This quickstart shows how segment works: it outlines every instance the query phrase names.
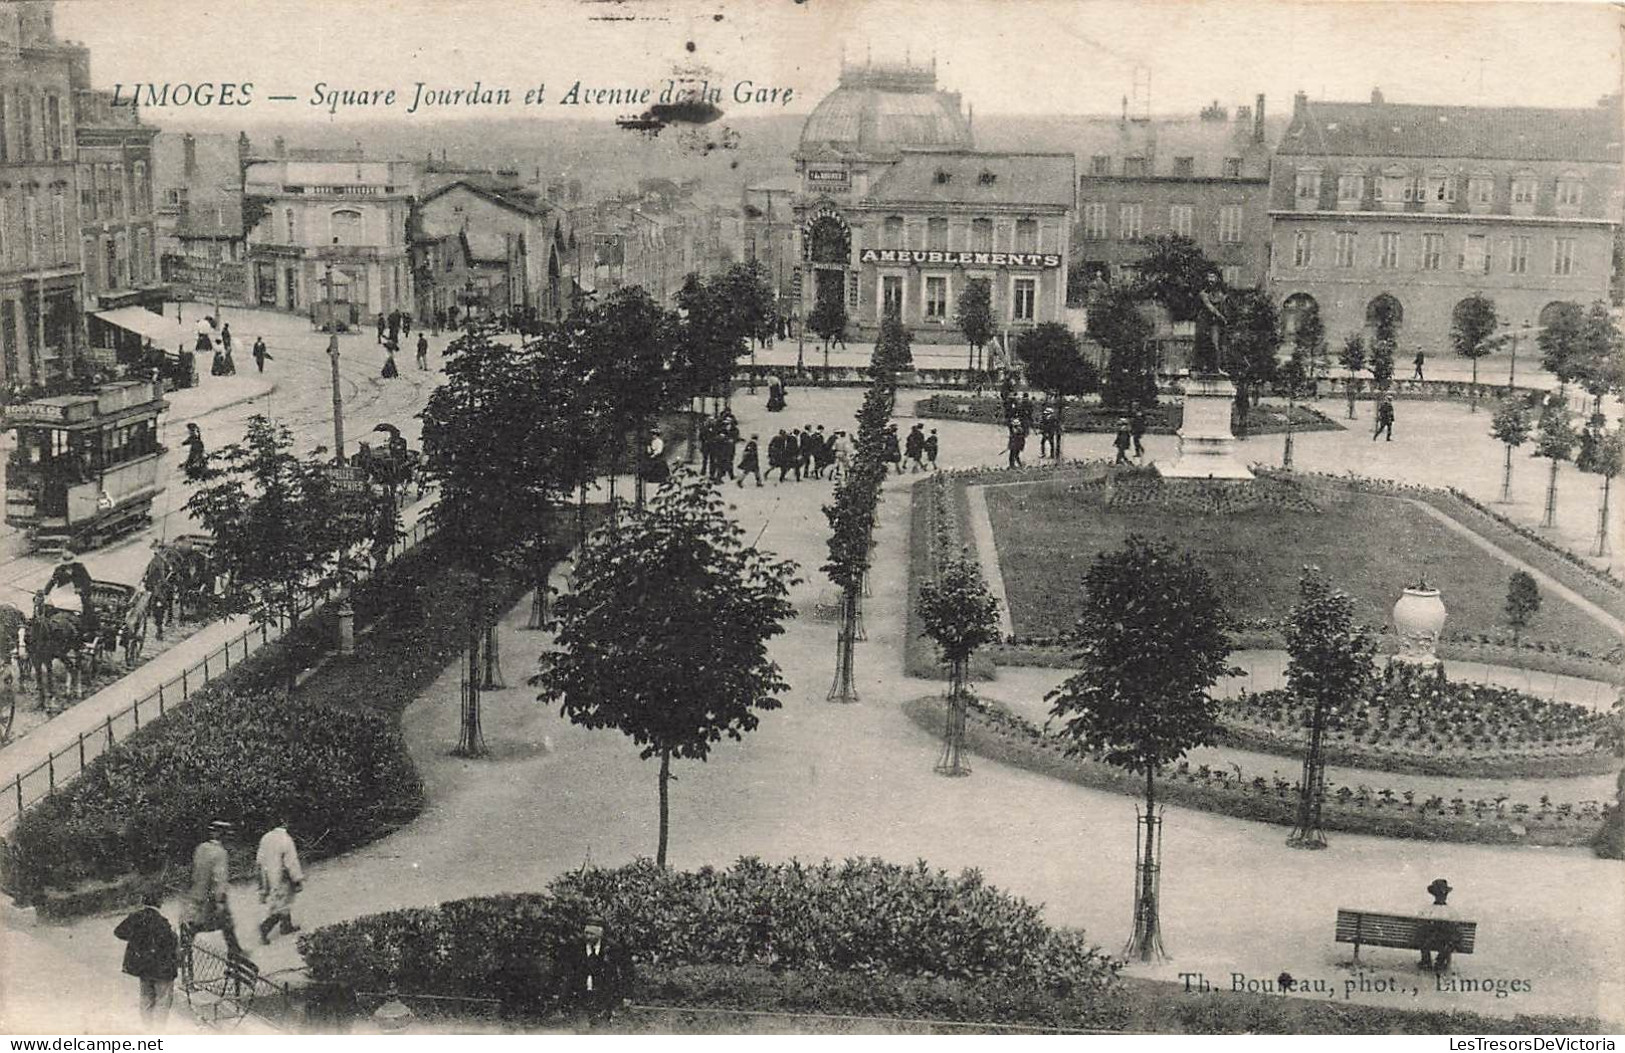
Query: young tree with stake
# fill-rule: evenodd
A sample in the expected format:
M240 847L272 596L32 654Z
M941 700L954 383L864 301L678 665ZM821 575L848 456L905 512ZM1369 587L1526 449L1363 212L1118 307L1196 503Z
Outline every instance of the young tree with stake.
M986 344L994 336L995 326L992 310L990 280L985 278L973 278L968 281L960 293L956 308L956 325L966 340L972 354L968 366L973 371L984 369L983 354Z
M1346 371L1347 419L1356 419L1355 405L1358 382L1357 375L1365 369L1367 354L1366 344L1363 335L1357 333L1348 335L1343 344L1339 356L1339 362Z
M988 588L975 561L963 555L945 562L934 579L921 583L917 607L924 633L935 642L950 671L945 751L936 771L951 777L970 773L962 757L966 715L968 667L975 650L998 639L998 602Z
M1544 515L1541 525L1547 528L1555 527L1557 479L1561 463L1569 459L1578 441L1564 395L1552 393L1548 398L1537 425L1535 456L1547 458L1551 463Z
M1505 458L1500 498L1503 503L1511 500L1512 457L1514 448L1522 445L1530 436L1532 425L1528 409L1524 402L1514 397L1501 401L1492 420L1491 435L1505 446Z
M1101 754L1106 762L1145 777L1145 814L1141 820L1144 844L1138 872L1134 933L1124 954L1147 960L1162 953L1159 912L1160 883L1157 854L1155 774L1196 746L1212 744L1218 730L1218 704L1210 693L1220 678L1233 674L1224 605L1208 573L1188 554L1177 554L1170 544L1130 535L1121 550L1099 554L1084 578L1084 601L1078 624L1078 672L1047 696L1075 755Z
M1457 354L1472 361L1472 395L1470 406L1472 412L1477 412L1479 359L1487 355L1496 346L1495 331L1498 324L1496 309L1492 300L1480 294L1475 294L1459 303L1452 317L1451 340Z

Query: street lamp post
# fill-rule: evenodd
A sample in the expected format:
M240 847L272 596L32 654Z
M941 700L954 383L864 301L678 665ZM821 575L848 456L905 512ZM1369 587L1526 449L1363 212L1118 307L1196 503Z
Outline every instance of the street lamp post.
M340 356L337 327L333 320L332 265L329 261L325 267L324 277L327 323L330 329L329 345L327 351L331 365L331 385L332 391L335 464L344 464L344 453L343 404L339 365Z

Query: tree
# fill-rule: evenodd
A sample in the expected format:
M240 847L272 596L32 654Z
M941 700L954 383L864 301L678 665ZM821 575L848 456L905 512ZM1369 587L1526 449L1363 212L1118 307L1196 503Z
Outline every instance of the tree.
M584 348L590 368L587 380L614 443L611 470L618 474L629 440L640 460L646 438L657 414L668 400L667 371L680 332L676 318L667 312L640 286L619 288L587 315ZM644 490L641 471L635 489L635 503L641 506Z
M1380 297L1372 304L1371 315L1373 334L1368 367L1372 374L1374 383L1379 391L1386 391L1392 380L1398 341L1399 313L1400 309L1396 301L1389 297Z
M1293 352L1285 373L1289 401L1286 424L1282 467L1290 469L1293 465L1294 427L1295 401L1305 389L1317 359L1323 355L1326 334L1317 308L1301 315L1293 333Z
M873 354L873 368L891 373L906 371L913 368L911 347L912 335L896 313L888 313L881 321L880 332Z
M725 737L736 740L759 725L758 713L780 708L779 694L788 688L766 647L795 613L787 592L796 581L794 565L743 545L743 533L708 480L681 469L617 530L597 530L580 552L568 591L555 604L556 649L544 652L533 683L542 702L560 705L562 714L581 727L618 729L641 748L640 758L660 758L658 866L665 866L669 835L669 787L672 759L707 760L712 746Z
M1518 646L1521 633L1540 610L1542 599L1535 579L1527 571L1517 570L1510 575L1504 609L1508 623L1512 627L1514 635L1514 647Z
M1355 419L1355 403L1357 391L1357 374L1365 368L1367 353L1366 343L1362 334L1355 333L1346 337L1339 355L1339 363L1347 372L1346 386L1347 404L1347 419Z
M1592 438L1588 448L1582 447L1582 455L1576 459L1579 470L1602 476L1603 481L1599 512L1598 531L1592 550L1593 556L1604 556L1610 553L1609 528L1610 524L1609 513L1611 483L1625 465L1625 427L1619 426L1605 432L1598 426L1587 427L1587 435Z
M814 305L806 320L807 327L822 340L826 366L831 343L844 336L847 322L844 291L840 282L818 282Z
M1492 420L1491 435L1506 446L1500 501L1511 501L1510 489L1512 474L1512 455L1515 448L1522 445L1529 437L1532 427L1528 409L1521 400L1509 397L1500 403Z
M1288 657L1287 684L1291 697L1312 707L1310 741L1303 768L1296 825L1287 843L1295 847L1325 848L1325 838L1321 823L1321 809L1325 793L1322 742L1327 725L1337 726L1362 695L1376 645L1370 634L1355 623L1355 599L1333 587L1317 567L1305 567L1299 581L1299 601L1293 609L1286 633Z
M1145 776L1144 850L1138 875L1134 932L1126 952L1147 960L1161 952L1158 898L1155 774L1193 748L1211 743L1217 733L1218 706L1210 691L1220 678L1231 674L1225 608L1209 575L1189 554L1176 554L1171 545L1130 535L1123 549L1098 555L1084 578L1084 601L1078 624L1078 672L1046 697L1071 740L1070 753L1099 755L1108 763Z
M1542 353L1541 366L1552 374L1565 386L1580 375L1584 367L1584 340L1583 333L1585 313L1578 304L1565 301L1552 304L1543 312L1544 320L1536 341Z
M1567 406L1566 398L1560 393L1552 393L1548 398L1537 425L1535 456L1548 458L1550 462L1550 474L1542 527L1555 527L1556 486L1560 464L1569 458L1578 440Z
M1583 315L1575 364L1575 378L1593 398L1593 415L1601 415L1601 399L1610 392L1619 392L1625 379L1625 340L1615 324L1607 304L1599 301L1591 305Z
M1088 312L1088 334L1107 350L1107 367L1102 398L1105 405L1114 408L1126 408L1136 401L1149 405L1156 402L1155 358L1150 348L1152 329L1132 295L1124 289L1107 289Z
M1492 300L1479 293L1460 301L1452 315L1451 341L1457 354L1472 361L1472 380L1473 390L1470 404L1472 413L1477 411L1478 365L1480 360L1496 346L1495 331L1498 324L1496 309Z
M232 584L225 597L229 611L249 614L256 625L266 626L283 620L290 632L306 608L332 589L352 583L366 566L370 539L376 524L369 492L339 487L324 449L301 458L292 453L293 439L289 428L261 414L250 417L243 440L213 452L211 481L192 493L186 510L214 537L213 569ZM291 693L298 670L289 662L287 687Z
M1159 235L1146 239L1147 253L1135 266L1135 294L1138 298L1154 300L1165 308L1174 322L1195 321L1204 313L1200 294L1220 279L1219 267L1208 259L1194 240L1180 235Z
M960 294L956 308L956 323L974 355L968 367L972 370L983 369L982 360L984 347L994 334L995 328L991 302L991 282L985 278L973 278L968 281Z
M1082 395L1099 388L1099 377L1093 365L1084 358L1076 339L1064 325L1050 322L1022 332L1013 344L1014 357L1023 363L1028 382L1054 397L1057 417L1064 431L1065 398L1070 395ZM1059 435L1054 453L1056 460L1061 459Z
M1277 373L1277 354L1281 340L1278 311L1268 294L1259 289L1245 289L1232 292L1226 302L1229 317L1226 364L1237 392L1237 417L1245 423L1249 408L1257 403L1263 387L1275 378Z
M962 757L965 726L966 688L969 662L976 649L998 639L999 604L988 588L975 561L963 555L944 562L935 577L921 584L917 607L924 634L935 642L950 671L947 726L944 755L937 768L940 773L952 776L969 774Z

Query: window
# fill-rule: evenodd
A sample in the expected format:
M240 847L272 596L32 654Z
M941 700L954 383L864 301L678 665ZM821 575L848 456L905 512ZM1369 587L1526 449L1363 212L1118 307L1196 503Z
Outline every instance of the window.
M1396 269L1398 265L1398 248L1399 236L1397 232L1380 232L1379 237L1379 267L1385 269Z
M331 234L335 244L346 245L355 245L361 243L363 232L362 214L354 209L340 209L333 211L330 215Z
M1339 174L1338 181L1338 196L1339 206L1343 208L1358 208L1362 200L1364 191L1364 175L1357 172Z
M1356 245L1356 233L1351 231L1340 231L1335 234L1335 263L1338 268L1351 268L1355 265Z
M1423 249L1421 266L1422 270L1440 270L1441 264L1444 238L1442 234L1434 233L1428 233L1423 235Z
M1424 180L1418 175L1404 179L1403 200L1407 202L1419 203L1426 201L1426 191Z
M1242 217L1242 208L1238 205L1224 205L1219 209L1218 240L1223 243L1232 243L1241 241Z
M111 203L112 211L111 215L117 218L125 217L124 206L124 171L122 163L114 163L110 169L110 183L112 199Z
M1525 206L1531 209L1535 202L1537 190L1537 181L1535 176L1532 172L1524 171L1516 174L1513 178L1511 186L1513 206Z
M26 259L29 266L35 265L37 261L38 245L38 227L37 204L34 196L30 195L26 200L23 216L23 232L26 254Z
M1124 240L1132 240L1141 237L1143 222L1143 208L1141 204L1135 203L1124 203L1120 207L1119 239Z
M1194 157L1175 157L1174 162L1173 173L1176 178L1194 178Z
M291 245L297 243L295 217L294 209L289 208L284 210L284 217L286 233L286 243Z
M1427 193L1426 201L1430 206L1440 207L1453 203L1456 198L1456 182L1453 176L1439 171L1429 172L1426 185Z
M1243 159L1238 157L1226 157L1223 161L1223 176L1227 178L1240 178L1242 174L1242 167Z
M33 107L31 98L26 93L19 96L18 121L20 131L19 160L26 161L36 160L34 149Z
M53 196L53 238L54 260L59 263L67 262L69 245L66 220L66 196L64 190L58 189Z
M130 273L129 240L124 230L115 235L114 242L117 264L118 288L127 288L131 286Z
M883 247L891 249L899 249L904 247L903 241L904 235L904 222L901 216L891 216L884 219L883 230Z
M1091 175L1098 176L1109 176L1111 173L1111 157L1108 155L1094 155L1091 159Z
M45 144L48 158L59 161L62 157L62 147L61 103L57 95L47 94L41 113L45 123L42 132L42 140Z
M1301 230L1295 233L1294 244L1294 267L1307 267L1312 264L1313 256L1313 232Z
M1489 256L1486 236L1470 234L1464 237L1462 253L1460 259L1460 270L1471 273L1489 273Z
M1015 252L1032 253L1037 251L1038 226L1036 220L1030 219L1018 219L1015 225Z
M982 218L972 219L971 228L971 249L975 251L991 251L993 238L993 225L990 219ZM1089 206L1101 209L1101 225L1104 229L1104 206Z
M1242 267L1235 265L1227 265L1221 268L1222 280L1227 287L1232 289L1240 287L1242 280Z
M1036 278L1014 278L1012 285L1012 319L1016 321L1033 321L1036 316Z
M901 315L904 295L902 275L883 275L882 280L882 306L884 315Z
M947 278L943 276L927 276L925 280L925 315L927 319L944 320L947 316Z
M1307 204L1318 203L1320 191L1320 171L1315 169L1299 169L1296 176L1296 187L1295 196L1301 206Z
M1508 269L1510 273L1519 274L1527 273L1530 241L1529 237L1525 235L1515 235L1508 238L1509 256Z
M9 94L0 90L0 163L7 162L10 158L8 119ZM8 376L15 376L13 372L8 371Z
M1469 178L1468 185L1468 204L1476 210L1486 210L1492 205L1494 189L1494 176L1488 172L1481 171L1473 173Z
M1574 274L1576 270L1575 262L1576 239L1568 237L1554 238L1553 275L1566 276Z
M1173 234L1187 237L1191 236L1194 209L1192 205L1186 204L1178 204L1170 207L1169 220L1169 229Z
M104 238L102 244L103 250L104 288L112 289L117 287L118 257L114 240L110 238Z
M948 247L948 222L946 218L940 217L930 217L927 222L927 246L928 250L945 251Z
M848 274L847 297L847 304L849 308L854 310L859 306L860 280L860 272L852 271Z
M92 173L93 169L89 166L80 166L78 174L79 200L82 221L95 219L95 199Z
M1580 206L1583 193L1583 182L1577 173L1566 172L1557 178L1556 189L1556 205L1561 206Z
M145 215L150 209L150 191L147 185L147 167L145 161L135 160L132 166L132 191L134 195L134 200L132 212L137 215Z
M1083 210L1084 226L1084 238L1094 240L1105 239L1107 235L1107 209L1104 203L1091 203L1085 205ZM985 246L974 246L978 248L985 248Z
M1124 157L1123 168L1123 176L1128 177L1142 177L1146 175L1146 159L1142 156Z

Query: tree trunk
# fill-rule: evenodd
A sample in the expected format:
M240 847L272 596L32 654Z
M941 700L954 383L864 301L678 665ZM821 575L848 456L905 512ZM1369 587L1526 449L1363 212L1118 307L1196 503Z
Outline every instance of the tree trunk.
M1357 382L1351 371L1346 383L1347 407L1347 419L1351 420L1356 418L1355 404L1356 400L1356 386Z
M286 694L291 697L297 686L297 677L299 672L293 659L294 648L289 647L286 651L285 665L286 673ZM288 604L286 613L287 627L283 637L291 637L298 623L298 605L295 601Z
M470 616L465 629L467 636L467 663L463 673L459 742L453 752L457 757L483 757L486 753L480 719L480 685L483 672L480 652L482 635L479 612L477 608Z
M1610 543L1608 535L1610 490L1612 476L1604 474L1604 482L1599 513L1599 524L1597 537L1593 549L1593 556L1604 556L1610 553Z
M588 481L584 478L580 484L577 514L577 545L583 544L585 540Z
M1511 502L1510 488L1512 473L1512 446L1508 443L1505 448L1505 458L1500 498L1502 502Z
M1546 528L1555 528L1555 517L1557 480L1560 462L1557 457L1552 457L1549 480L1544 516L1541 525Z
M661 868L666 867L669 836L669 810L670 750L666 749L661 752L661 763L659 775L659 826L656 864Z
M528 629L542 629L546 623L547 609L548 569L546 525L547 516L544 508L543 514L538 517L535 539L535 564L533 572L535 587L530 616L527 625Z
M1286 419L1285 441L1284 445L1282 467L1289 470L1293 468L1293 454L1294 438L1293 411L1295 407L1295 389L1289 392L1289 401Z
M1135 949L1141 961L1151 961L1160 942L1160 928L1156 861L1154 769L1148 765L1146 773L1146 813L1144 853L1144 864L1140 877L1140 917L1136 919L1137 945Z
M1058 393L1056 399L1056 411L1057 415L1056 422L1057 431L1053 442L1052 455L1054 460L1059 463L1061 459L1061 443L1065 428L1064 423L1064 411L1065 407L1064 394Z
M1472 390L1470 394L1470 412L1476 413L1478 410L1478 369L1479 361L1476 356L1471 359L1472 365Z

